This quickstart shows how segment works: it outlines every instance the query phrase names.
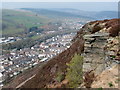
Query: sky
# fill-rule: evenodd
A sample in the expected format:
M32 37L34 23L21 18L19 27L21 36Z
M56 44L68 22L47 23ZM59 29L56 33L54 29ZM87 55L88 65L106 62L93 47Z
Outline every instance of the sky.
M119 0L0 0L3 2L119 2Z
M104 0L104 1L102 0L98 2L98 0L64 0L64 3L63 0L3 0L2 3L2 8L12 9L21 8L70 8L82 10L87 11L118 11L118 0ZM90 2L87 2L88 1Z

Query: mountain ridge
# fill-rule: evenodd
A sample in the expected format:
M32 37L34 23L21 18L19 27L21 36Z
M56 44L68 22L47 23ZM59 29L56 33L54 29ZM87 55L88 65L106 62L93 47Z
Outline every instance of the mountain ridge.
M67 14L67 17L72 17L70 16L75 17L81 18L80 17L91 19L95 19L93 20L98 19L98 20L101 19L107 19L118 18L118 12L116 11L98 11L100 12L94 11L85 11L76 9L68 8L64 8L60 9L62 8L58 8L44 9L39 9L25 8L21 8L24 10L28 10L33 11L40 14L40 13L45 15L50 13L47 13L47 11L51 11L53 14L52 15L54 16L54 13L58 13L62 14L62 12L64 16L64 12L66 16ZM55 16L61 16L59 14ZM43 12L44 10L44 14Z

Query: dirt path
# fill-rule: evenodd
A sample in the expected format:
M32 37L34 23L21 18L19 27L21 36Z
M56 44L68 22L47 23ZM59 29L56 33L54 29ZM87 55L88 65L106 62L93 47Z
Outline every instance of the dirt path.
M23 82L16 87L17 88L21 87L23 85L28 81L34 77L35 77L36 74L34 75Z
M46 62L42 63L41 63L34 67L34 68L27 70L19 75L13 78L8 84L3 87L4 88L15 88L23 85L23 83L25 83L29 80L33 78L33 76L35 76L38 72L38 71L42 66L46 64Z

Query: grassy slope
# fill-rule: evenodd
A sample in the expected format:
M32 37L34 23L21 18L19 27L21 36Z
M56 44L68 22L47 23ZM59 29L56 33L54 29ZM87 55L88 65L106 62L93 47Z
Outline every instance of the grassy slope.
M34 26L41 26L47 23L47 21L48 23L50 19L47 18L43 16L36 16L36 14L31 12L24 11L12 10L3 9L2 16L2 22L5 26L6 24L6 27L3 31L3 33L4 35L11 34L9 35L17 33L22 32L25 30L26 27L27 29ZM40 24L35 24L35 23L39 23Z

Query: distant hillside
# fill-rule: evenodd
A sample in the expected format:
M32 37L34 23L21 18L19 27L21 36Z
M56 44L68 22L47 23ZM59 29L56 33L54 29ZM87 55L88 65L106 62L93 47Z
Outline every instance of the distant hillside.
M2 31L3 35L12 35L18 33L25 32L25 30L34 26L41 26L48 22L50 19L46 18L48 17L40 16L39 14L39 16L34 13L28 11L16 10L11 10L3 9L2 12Z
M42 15L53 18L72 18L70 17L75 18L89 19L93 19L94 18L83 15L78 15L74 13L71 13L63 11L50 9L41 9L27 8L21 8L24 10L28 10L33 12L37 12L35 13Z
M61 12L65 12L77 15L85 16L88 17L96 19L94 18L96 17L92 17L97 13L94 11L95 12L91 11L85 11L76 9L68 8L54 8L49 10L53 10Z
M113 18L118 18L118 12L116 11L101 11L103 12L99 12L95 14L95 17L102 19L104 18L108 19Z
M116 11L102 11L98 12L94 11L85 11L76 9L68 8L61 8L63 9L59 8L54 8L49 10L52 10L62 12L71 13L71 14L84 16L96 19L108 19L112 18L110 19L114 18L118 18L118 12Z

